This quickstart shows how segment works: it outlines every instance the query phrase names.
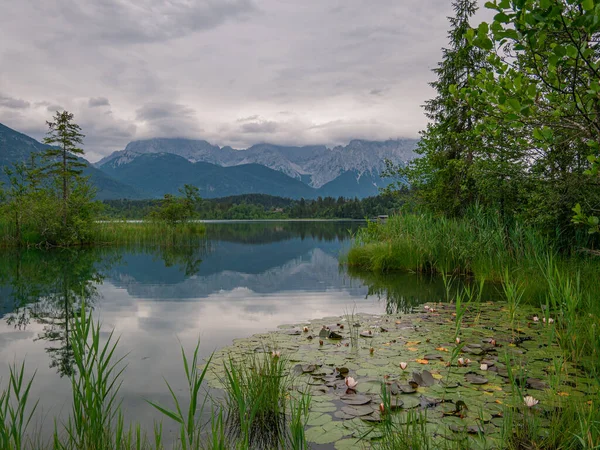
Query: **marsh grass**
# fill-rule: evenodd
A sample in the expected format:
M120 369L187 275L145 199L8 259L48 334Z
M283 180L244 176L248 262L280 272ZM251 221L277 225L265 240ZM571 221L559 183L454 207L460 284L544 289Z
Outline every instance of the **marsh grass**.
M346 310L344 316L346 320L347 325L349 329L351 347L354 351L358 349L360 328L357 324L357 318L355 313L356 309L356 305L355 304L351 310Z
M197 243L200 238L204 237L207 228L201 222L187 222L172 224L152 220L142 221L107 220L93 223L81 239L69 241L69 247L101 246L118 245L172 246L187 246ZM24 247L29 248L52 247L42 236L31 232L24 232L16 239L11 224L0 220L0 248Z
M177 247L193 245L197 243L199 239L205 235L206 229L202 223L194 222L183 223L174 225L169 225L165 223L153 221L104 221L96 224L92 239L92 243L96 245L145 245Z
M499 219L497 214L485 211L481 208L473 207L465 217L458 219L439 217L425 213L418 214L410 213L390 217L386 223L370 223L355 234L355 243L344 260L352 268L380 273L384 272L407 271L424 274L440 274L468 276L489 282L502 282L505 270L510 272L512 279L522 284L525 300L536 302L543 302L549 289L542 267L549 258L561 273L579 273L582 288L590 292L600 292L600 279L597 275L600 268L599 260L582 254L560 255L548 238L533 230L517 223L505 226Z
M10 371L8 385L0 395L0 448L8 450L20 450L25 447L26 431L37 408L38 402L36 401L32 407L28 408L29 396L35 374L28 380L24 379L25 365L23 362L20 367L13 363L10 367Z
M288 407L288 391L291 386L291 381L288 362L285 358L266 351L245 356L240 360L229 359L225 366L225 378L223 382L226 394L225 404L227 428L231 434L230 439L239 441L249 448L276 448L286 440L286 411Z
M188 406L186 411L182 406L182 403L169 382L165 380L168 389L175 406L175 410L166 408L151 401L147 402L164 415L173 420L179 425L179 444L183 450L199 450L202 446L203 437L202 434L202 427L198 417L203 412L207 402L208 396L201 397L200 391L212 358L210 357L202 369L199 368L199 362L198 355L200 343L198 341L192 356L189 360L182 346L181 349L182 359L188 390Z

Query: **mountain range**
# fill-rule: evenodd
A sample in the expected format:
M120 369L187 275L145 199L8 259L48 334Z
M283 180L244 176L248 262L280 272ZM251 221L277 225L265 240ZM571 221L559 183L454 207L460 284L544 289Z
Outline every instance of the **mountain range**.
M167 193L174 193L185 184L193 184L199 188L201 196L209 198L252 193L261 193L293 198L314 198L321 196L365 197L375 195L387 182L380 177L387 158L397 164L404 164L413 158L417 140L411 139L380 141L352 140L348 145L329 148L322 146L308 146L300 147L259 144L244 150L215 146L206 141L175 138L157 138L130 142L124 150L115 152L94 164L86 162L85 173L97 188L99 199L131 198L158 198ZM43 151L47 146L25 135L0 124L0 166L28 160L32 153Z

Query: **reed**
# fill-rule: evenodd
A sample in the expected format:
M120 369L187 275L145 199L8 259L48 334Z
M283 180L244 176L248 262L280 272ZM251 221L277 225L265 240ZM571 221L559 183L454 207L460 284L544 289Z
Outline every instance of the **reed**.
M182 346L181 350L183 365L187 383L189 400L187 410L184 412L181 402L178 398L170 383L165 380L167 386L175 406L174 410L159 405L150 401L147 402L164 415L173 420L179 425L179 444L183 450L197 450L201 448L203 439L202 432L202 427L198 420L198 415L201 415L208 399L208 396L200 397L200 389L205 378L212 356L208 360L201 371L199 367L198 353L200 344L198 341L192 356L189 360Z
M165 223L153 221L141 221L137 222L123 221L105 221L97 224L91 239L92 243L96 245L145 245L176 247L187 246L195 244L205 235L206 229L202 223L194 222L183 223L175 225L169 225Z
M227 412L227 427L231 435L232 440L236 440L251 448L276 448L280 442L285 441L286 431L286 417L288 389L292 385L288 367L288 361L276 352L265 352L258 354L248 355L237 361L232 358L226 363L224 384L226 393L225 408Z

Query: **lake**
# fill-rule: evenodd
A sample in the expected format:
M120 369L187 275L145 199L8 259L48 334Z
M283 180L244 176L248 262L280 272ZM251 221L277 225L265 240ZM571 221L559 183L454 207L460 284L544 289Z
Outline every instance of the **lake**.
M71 388L68 376L73 370L67 321L84 303L101 323L104 337L112 330L120 339L118 350L126 363L121 394L126 415L150 430L154 419L162 418L147 404L146 399L170 406L165 378L178 389L183 387L183 370L179 346L191 351L199 339L202 358L236 339L275 329L278 325L343 314L352 311L363 313L396 312L424 302L441 300L445 294L441 281L406 274L382 276L349 273L338 259L349 246L351 233L362 226L362 222L234 222L208 223L206 237L193 246L182 248L161 248L143 247L40 251L36 250L4 251L0 260L0 378L6 383L10 363L26 361L27 376L36 373L31 397L40 399L35 425L45 434L52 432L55 417L67 417L71 406ZM171 423L165 421L165 430L172 430Z

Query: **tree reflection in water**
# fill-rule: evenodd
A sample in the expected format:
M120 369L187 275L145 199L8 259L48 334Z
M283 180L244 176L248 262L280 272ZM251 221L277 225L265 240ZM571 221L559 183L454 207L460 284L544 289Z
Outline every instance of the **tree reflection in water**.
M45 350L50 358L50 367L55 368L61 376L71 376L74 372L73 352L71 339L72 329L72 322L81 316L82 308L91 311L99 298L97 286L103 282L105 275L113 265L120 260L120 256L125 249L107 248L88 248L84 249L25 250L12 251L4 255L0 263L0 285L4 287L0 312L4 312L5 323L23 331L33 322L43 326L35 339L48 342ZM196 245L181 247L165 247L140 249L145 252L150 252L163 260L165 266L178 266L188 276L196 275L202 261L201 257L207 247L203 241Z

